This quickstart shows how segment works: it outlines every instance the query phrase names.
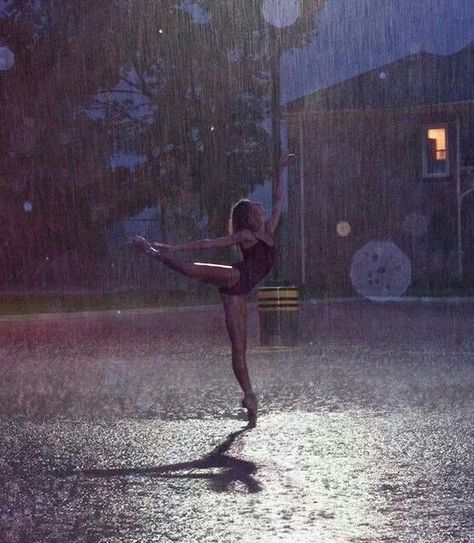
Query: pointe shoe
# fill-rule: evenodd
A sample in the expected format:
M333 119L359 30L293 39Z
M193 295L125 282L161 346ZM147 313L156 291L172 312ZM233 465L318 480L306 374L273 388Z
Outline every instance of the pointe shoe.
M135 236L133 240L133 244L140 250L144 253L149 256L157 256L159 253L152 245L148 240L141 236Z
M257 399L254 393L246 393L242 402L242 406L247 409L248 421L248 427L255 427L257 420L257 414L258 406Z

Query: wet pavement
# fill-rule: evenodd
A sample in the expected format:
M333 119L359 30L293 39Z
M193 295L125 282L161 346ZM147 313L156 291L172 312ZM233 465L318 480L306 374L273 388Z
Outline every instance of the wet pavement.
M259 348L257 340L257 309L251 307L249 329L249 365L262 408L257 428L246 430L239 390L233 378L221 310L214 307L165 312L150 311L36 319L4 319L0 321L0 350L3 378L0 387L0 481L0 542L13 542L272 541L305 542L474 542L474 394L474 304L381 304L350 302L303 306L301 345L291 349Z

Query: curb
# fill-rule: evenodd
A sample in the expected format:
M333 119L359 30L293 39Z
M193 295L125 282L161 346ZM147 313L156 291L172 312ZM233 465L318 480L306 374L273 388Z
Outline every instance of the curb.
M110 316L119 317L150 315L158 313L167 313L171 312L180 313L198 311L211 311L221 308L221 304L209 304L207 305L138 308L132 309L116 309L92 311L74 312L36 313L16 315L0 315L0 323L5 322L20 322L43 321L65 320L72 319L91 319ZM373 298L369 299L354 297L336 298L313 299L301 301L301 305L322 305L346 303L361 303L359 302L384 303L443 304L456 305L474 302L474 297L405 297L383 298ZM256 307L258 302L252 301L247 304L251 307Z
M379 297L363 298L359 297L337 298L312 299L304 302L303 303L315 305L330 303L345 303L362 302L385 303L444 303L449 304L472 303L474 302L474 297L461 297L456 297Z

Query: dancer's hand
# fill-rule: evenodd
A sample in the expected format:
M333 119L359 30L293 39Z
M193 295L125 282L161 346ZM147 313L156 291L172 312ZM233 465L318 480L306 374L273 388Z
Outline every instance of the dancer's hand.
M282 169L289 165L292 165L296 163L296 155L293 153L289 153L287 154L282 156L279 161L279 165L280 169Z

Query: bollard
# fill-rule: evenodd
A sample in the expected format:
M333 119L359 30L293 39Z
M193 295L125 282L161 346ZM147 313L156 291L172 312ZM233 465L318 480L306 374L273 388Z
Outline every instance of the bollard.
M298 344L299 328L298 301L299 295L297 287L291 286L279 286L275 287L261 287L257 292L259 324L259 341L260 345L271 346L294 346Z

